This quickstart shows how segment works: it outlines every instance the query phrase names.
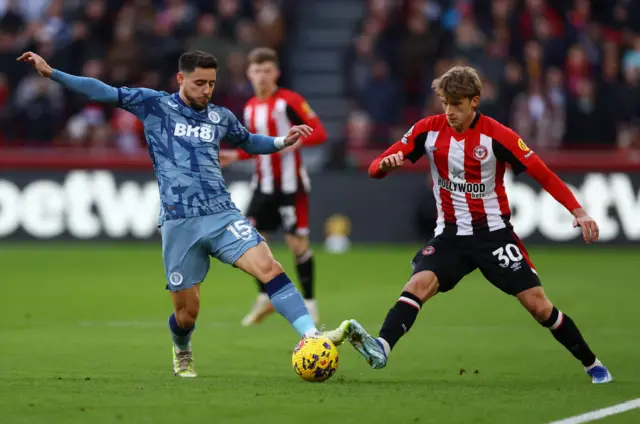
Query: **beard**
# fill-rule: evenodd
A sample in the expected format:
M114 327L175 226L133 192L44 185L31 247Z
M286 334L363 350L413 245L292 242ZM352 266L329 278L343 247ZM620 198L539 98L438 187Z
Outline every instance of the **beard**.
M205 108L208 104L210 100L210 99L203 100L205 99L199 98L198 98L190 96L186 93L184 95L188 101L190 106L195 109L199 110Z

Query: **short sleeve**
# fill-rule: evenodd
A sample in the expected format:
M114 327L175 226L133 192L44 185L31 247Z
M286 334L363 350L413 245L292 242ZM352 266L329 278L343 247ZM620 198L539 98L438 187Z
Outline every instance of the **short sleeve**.
M250 132L246 129L232 112L228 110L224 109L225 114L227 118L227 130L226 134L224 138L231 143L236 146L238 146L248 140L250 136Z
M141 119L144 119L148 113L148 106L156 99L166 94L158 91L146 88L134 88L122 87L118 89L118 106L132 113Z

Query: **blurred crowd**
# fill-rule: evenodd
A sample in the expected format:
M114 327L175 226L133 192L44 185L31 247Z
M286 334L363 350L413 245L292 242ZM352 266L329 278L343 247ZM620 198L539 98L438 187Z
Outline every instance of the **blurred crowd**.
M456 63L475 66L482 75L484 90L479 111L510 126L522 135L529 145L538 149L577 148L623 148L640 146L640 0L368 0L368 14L360 24L351 49L346 58L349 96L352 106L347 129L348 149L355 150L367 147L382 147L399 138L411 124L426 114L441 113L439 102L430 89L432 79Z
M247 51L259 45L272 47L280 51L286 48L287 30L297 0L0 0L0 141L0 145L20 146L59 145L101 149L114 147L129 153L145 148L140 122L130 113L100 104L87 102L86 98L62 89L58 84L38 76L31 68L15 60L23 51L32 50L43 56L53 67L73 74L97 78L115 86L141 86L173 92L178 89L175 77L179 55L186 50L198 49L214 53L219 61L218 83L215 96L216 103L224 105L240 116L245 102L253 94L245 76L245 59Z
M439 101L430 90L431 80L455 64L467 64L478 68L485 84L480 110L513 128L536 149L579 148L622 148L640 146L640 0L364 0L369 10L354 34L352 45L345 57L347 95L351 105L346 131L347 150L384 146L399 138L413 122L426 114L440 113ZM176 92L175 74L179 55L188 48L214 52L221 63L215 100L240 116L251 91L244 75L246 52L257 45L277 48L286 71L288 39L297 0L0 0L0 145L59 145L95 148L115 147L125 152L144 148L141 124L128 112L89 102L34 73L32 69L14 60L25 50L37 51L54 67L70 73L98 78L114 86L141 86ZM285 71L281 84L288 85Z

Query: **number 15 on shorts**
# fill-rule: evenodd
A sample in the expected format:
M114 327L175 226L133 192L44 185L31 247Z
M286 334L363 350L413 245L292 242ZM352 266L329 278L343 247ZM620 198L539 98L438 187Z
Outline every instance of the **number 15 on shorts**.
M232 233L237 239L246 240L250 240L253 235L253 229L250 223L246 220L237 220L227 227L226 229Z

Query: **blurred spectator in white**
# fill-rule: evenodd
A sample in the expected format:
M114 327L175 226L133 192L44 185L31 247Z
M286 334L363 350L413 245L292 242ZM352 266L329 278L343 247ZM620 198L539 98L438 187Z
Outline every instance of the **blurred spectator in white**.
M373 124L370 118L365 111L357 109L349 113L347 123L347 146L349 150L357 150L365 148L368 146L373 130Z
M253 4L255 15L256 28L258 37L263 43L272 48L277 48L283 42L285 34L285 24L284 17L281 11L273 0L253 0Z
M51 2L51 0L0 0L0 15L4 15L8 12L11 11L23 17L28 22L37 22L42 18L47 8Z
M530 147L539 150L552 150L560 147L565 130L564 126L565 118L564 106L565 96L561 71L555 67L547 72L545 81L537 79L531 81L527 93L519 93L514 100L512 122L513 128L526 142Z

